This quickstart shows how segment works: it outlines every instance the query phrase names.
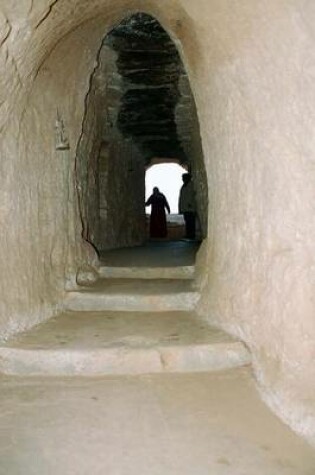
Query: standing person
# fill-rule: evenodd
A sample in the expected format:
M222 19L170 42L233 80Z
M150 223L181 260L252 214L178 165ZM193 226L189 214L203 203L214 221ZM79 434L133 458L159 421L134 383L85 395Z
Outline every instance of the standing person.
M166 198L159 190L156 186L153 189L153 193L146 202L144 206L151 206L150 227L150 237L155 238L163 238L167 236L167 227L165 207L170 215L170 207Z
M186 239L195 239L196 231L196 205L195 194L192 179L191 181L191 176L188 172L182 175L183 184L180 191L179 202L179 214L183 214L185 223L186 233Z

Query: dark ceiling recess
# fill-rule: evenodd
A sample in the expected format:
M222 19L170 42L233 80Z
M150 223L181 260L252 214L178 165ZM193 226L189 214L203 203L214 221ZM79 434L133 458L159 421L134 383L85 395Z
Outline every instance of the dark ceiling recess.
M147 14L137 13L124 20L108 34L105 43L118 53L117 68L124 81L124 93L122 97L117 126L125 137L130 137L140 148L147 158L160 157L176 158L187 161L178 137L175 119L175 109L180 96L178 82L184 67L174 44L167 33L155 19Z

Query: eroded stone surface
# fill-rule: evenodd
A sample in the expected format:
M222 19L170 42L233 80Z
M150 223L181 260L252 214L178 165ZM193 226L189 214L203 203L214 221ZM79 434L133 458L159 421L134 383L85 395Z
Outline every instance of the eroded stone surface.
M210 327L199 319L196 314L181 312L149 312L136 313L130 312L70 312L62 314L57 317L10 341L5 345L0 346L0 372L5 374L26 375L51 375L83 375L88 376L118 374L126 375L139 374L215 371L249 364L251 360L249 352L242 343L233 339L219 330Z
M314 148L314 35L315 11L313 2L275 0L267 4L258 0L245 0L236 6L228 0L171 0L118 0L111 2L67 0L32 2L22 0L1 2L1 37L6 39L0 49L1 75L1 131L0 198L1 206L0 265L5 271L1 280L0 320L2 337L53 315L62 299L65 279L73 279L79 266L87 261L81 242L82 225L77 204L73 177L75 150L81 133L85 99L98 50L107 31L128 13L141 10L155 16L176 41L188 72L196 101L208 179L209 199L209 228L207 260L203 264L206 276L200 313L246 341L254 354L255 370L273 408L296 429L314 439L314 275ZM70 151L55 151L54 130L57 106L64 121L70 144Z
M107 310L148 312L153 310L157 312L172 311L188 311L193 310L196 306L200 296L190 280L174 280L162 279L158 280L124 279L110 279L100 279L92 286L74 291L68 292L64 300L64 308L68 310L77 311L100 311Z
M314 474L315 460L314 452L275 417L260 400L248 371L242 369L207 375L161 375L126 378L58 378L48 379L0 378L1 429L0 441L1 475L29 475L54 473L85 475L89 473L100 474L146 475L149 465L151 475L184 475L212 473L219 475L310 475Z
M96 269L91 266L87 265L83 266L81 266L78 271L76 277L76 281L79 286L90 286L96 283L99 277L99 275Z

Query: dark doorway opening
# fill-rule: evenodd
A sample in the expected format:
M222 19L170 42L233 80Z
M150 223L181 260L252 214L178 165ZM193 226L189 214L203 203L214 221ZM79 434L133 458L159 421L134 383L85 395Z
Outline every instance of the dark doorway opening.
M90 89L86 99L86 107L82 133L77 152L77 175L80 209L83 227L83 238L89 241L100 252L116 248L139 246L147 240L145 206L145 172L157 159L166 163L176 162L190 172L193 178L196 196L200 240L207 235L208 198L207 181L195 102L184 66L174 42L155 18L144 13L136 13L124 19L107 34L100 48L95 69L90 82Z

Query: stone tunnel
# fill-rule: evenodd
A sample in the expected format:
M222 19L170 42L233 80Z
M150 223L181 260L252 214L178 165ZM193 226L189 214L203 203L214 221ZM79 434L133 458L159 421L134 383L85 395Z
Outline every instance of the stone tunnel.
M145 239L144 207L144 172L153 162L168 163L175 161L189 169L198 185L196 189L202 237L206 237L208 192L198 119L194 99L186 72L175 45L167 33L152 16L140 12L126 18L106 35L98 53L98 62L90 81L90 87L87 97L82 132L76 153L77 177L84 232L84 238L100 250L141 244Z
M141 244L144 240L144 174L154 158L162 157L165 162L176 159L191 170L196 187L203 242L196 258L197 281L200 291L197 312L204 320L245 343L252 356L254 377L261 396L275 414L298 433L314 443L315 438L314 299L315 270L314 103L314 45L315 5L309 1L272 1L244 0L236 5L227 0L127 0L79 0L5 1L0 4L0 52L1 216L0 253L1 267L0 336L4 340L58 314L66 291L76 287L76 277L80 269L98 269L98 251Z

